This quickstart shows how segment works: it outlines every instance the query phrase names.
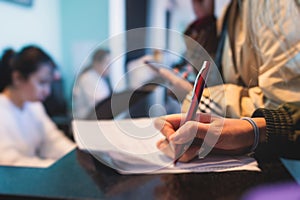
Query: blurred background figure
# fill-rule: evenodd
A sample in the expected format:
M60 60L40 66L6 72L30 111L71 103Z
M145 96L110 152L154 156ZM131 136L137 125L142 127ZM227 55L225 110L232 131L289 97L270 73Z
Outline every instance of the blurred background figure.
M187 26L187 28L182 32L184 33L183 38L185 45L185 51L183 55L177 62L172 64L169 70L165 68L160 68L157 73L162 76L166 80L170 82L168 89L168 94L174 97L178 102L177 106L173 106L168 109L170 110L174 110L167 113L175 113L180 111L180 103L186 98L187 92L192 90L194 81L199 70L202 65L203 61L209 59L209 57L214 58L216 51L218 43L216 19L214 12L215 8L214 1L210 0L191 0L194 16L195 14L195 20ZM172 98L166 98L166 105L174 101Z
M272 109L285 102L299 101L300 67L300 50L299 52L300 37L298 33L300 25L295 16L299 16L299 3L296 1L288 1L286 4L278 1L261 1L257 0L249 1L244 1L232 0L223 16L221 20L222 24L219 38L218 47L215 58L215 62L223 78L224 84L209 82L211 87L205 89L201 102L203 106L199 108L203 112L218 114L224 113L228 117L232 117L237 118L243 116L251 116L255 109L263 107ZM186 95L188 90L179 86L186 85L183 81L179 82L176 77L171 74L159 73L165 78L176 83L176 87L182 91L186 90ZM184 102L182 111L186 112L190 101L191 95L187 95ZM213 109L216 107L222 112L217 112ZM278 38L284 38L279 41ZM197 55L197 51L193 54Z
M164 56L162 51L158 49L154 49L152 53L151 54L147 54L143 56L136 59L130 61L127 65L128 74L129 74L128 80L129 84L129 88L131 88L135 89L140 87L144 84L150 81L156 77L158 75L154 71L145 64L146 61L152 61L158 63L163 63Z
M218 42L217 31L216 18L214 14L214 4L215 4L213 0L191 0L193 9L196 19L188 26L184 32L184 34L192 39L202 46L213 59L217 49ZM190 66L192 64L187 62L194 59L197 61L191 62L194 63L198 62L202 63L204 58L201 59L201 53L197 47L193 48L194 44L190 44L189 40L185 40L186 46L187 51L186 52L185 58L175 65L173 67L177 73L181 73L183 77L187 79L188 81L192 82L194 81L198 71L197 66Z
M73 143L63 135L49 118L45 111L41 101L45 100L50 93L50 87L54 70L56 66L51 58L41 48L34 46L25 46L19 53L15 53L11 48L5 51L1 60L0 77L1 82L0 87L0 120L0 149L2 153L0 157L0 165L32 166L45 167L51 164L57 159L61 157L75 147Z
M79 75L75 83L73 91L73 116L75 119L79 119L96 118L95 111L95 107L98 103L107 98L111 96L112 91L109 79L109 70L110 54L108 50L103 49L99 49L94 52L92 57L92 61L90 65L84 69Z

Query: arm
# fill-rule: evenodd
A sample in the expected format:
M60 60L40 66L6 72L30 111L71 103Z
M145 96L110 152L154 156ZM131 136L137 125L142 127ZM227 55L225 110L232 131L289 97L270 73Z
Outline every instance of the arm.
M35 156L31 156L25 155L21 152L19 151L12 145L11 146L7 145L8 146L1 147L1 152L6 152L1 155L0 160L1 165L12 166L32 167L47 167L54 163L56 161L53 159L43 159L39 157Z
M46 113L44 109L41 104L37 104L35 109L36 113L39 117L40 123L41 123L43 128L43 132L44 136L43 139L39 152L40 157L47 159L57 159L63 156L73 149L74 149L75 145L75 144L68 139L56 126L51 120Z
M248 152L254 141L253 127L245 120L217 117L207 114L199 113L196 121L189 122L180 127L180 122L185 119L185 115L171 115L159 118L156 122L156 127L166 136L167 140L162 140L157 143L157 147L171 157L173 157L173 152L170 147L169 141L175 144L183 144L196 139L204 141L206 145L212 148L213 152L225 154L243 154ZM260 154L267 155L267 158L282 156L286 156L299 158L300 141L299 137L300 106L300 102L292 104L285 104L281 106L276 110L272 110L260 109L255 112L253 120L256 122L260 132L260 138L259 136L260 145L256 151L256 154ZM180 161L186 162L194 158L198 154L201 144L196 146L192 144L182 157Z
M158 72L160 76L169 81L171 85L170 86L168 89L174 94L179 101L182 101L189 92L193 89L193 85L183 78L179 77L176 73L171 70L163 68L159 68Z
M0 156L0 164L3 165L12 166L43 167L47 167L53 163L55 161L52 159L43 159L33 154L28 153L25 149L27 144L24 144L24 141L20 141L13 137L12 136L11 131L2 124L0 128L0 135L1 139L0 146L0 151L2 152Z

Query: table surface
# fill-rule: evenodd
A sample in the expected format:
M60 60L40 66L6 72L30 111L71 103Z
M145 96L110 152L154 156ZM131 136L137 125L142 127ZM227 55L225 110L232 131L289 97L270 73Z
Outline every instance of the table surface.
M240 171L216 173L165 174L149 175L121 175L112 169L102 164L96 160L89 154L76 149L48 168L30 168L12 167L0 166L0 199L104 199L197 199L201 197L201 199L238 199L249 190L261 185L272 184L283 182L295 182L289 173L279 161L260 163L261 172L245 171Z

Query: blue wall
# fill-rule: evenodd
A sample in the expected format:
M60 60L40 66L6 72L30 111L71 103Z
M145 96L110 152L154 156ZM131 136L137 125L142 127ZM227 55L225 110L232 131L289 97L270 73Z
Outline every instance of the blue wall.
M107 39L109 30L109 0L62 0L60 8L61 21L62 45L62 56L63 60L62 73L65 80L65 89L67 98L69 102L69 106L71 106L71 102L72 88L75 76L81 66L80 65L96 45Z
M2 54L3 50L9 47L14 49L15 51L19 51L24 45L33 44L38 45L48 52L59 66L60 68L62 59L61 50L61 41L60 18L59 12L60 6L60 0L53 0L49 1L41 0L34 0L32 7L25 7L18 4L13 3L5 1L0 1L0 22L1 26L0 41L0 57Z

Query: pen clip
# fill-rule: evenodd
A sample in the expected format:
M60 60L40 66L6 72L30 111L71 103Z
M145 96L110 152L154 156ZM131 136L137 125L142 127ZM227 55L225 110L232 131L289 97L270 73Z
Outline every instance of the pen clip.
M208 73L204 74L203 73L206 68L208 68L209 63L208 61L204 61L203 65L202 66L202 67L197 75L196 80L195 78L195 83L193 87L192 96L192 100L196 94L196 91L198 84L197 84L200 78L202 77L204 80L206 78L206 74ZM204 75L204 78L203 77ZM205 83L205 80L204 81Z

